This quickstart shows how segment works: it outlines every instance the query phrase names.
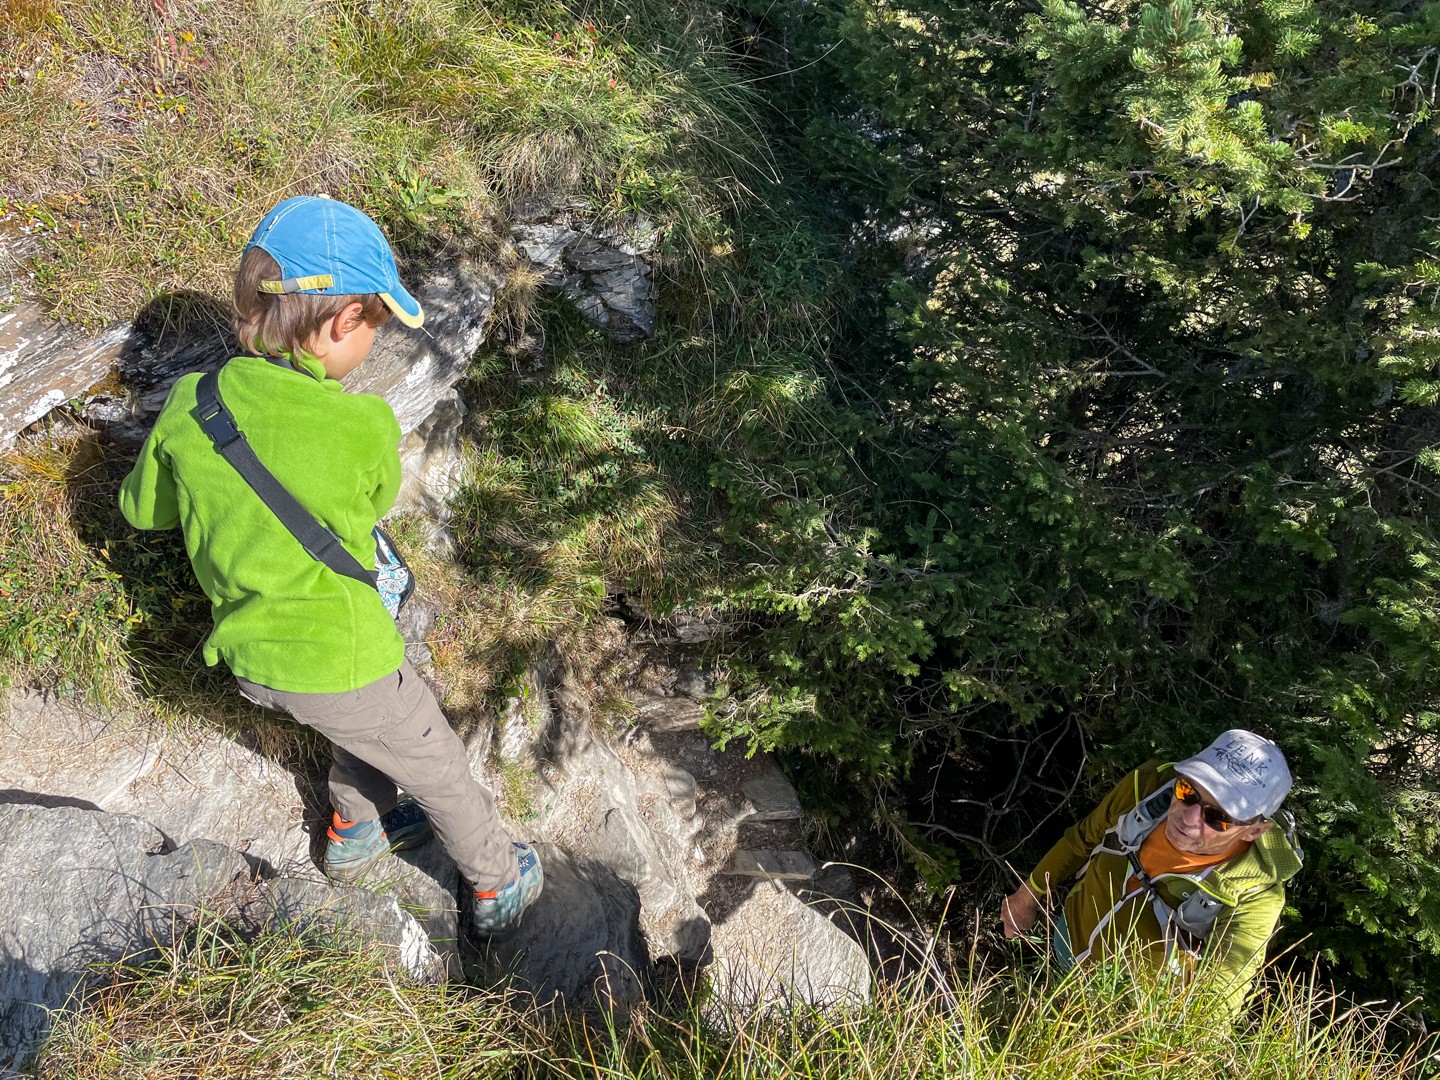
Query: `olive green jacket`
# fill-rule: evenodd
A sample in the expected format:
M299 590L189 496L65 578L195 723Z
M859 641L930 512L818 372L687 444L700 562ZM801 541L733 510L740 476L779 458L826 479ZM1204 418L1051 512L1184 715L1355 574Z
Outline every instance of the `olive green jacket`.
M1125 855L1094 851L1109 830L1140 801L1176 778L1172 765L1149 761L1125 777L1084 820L1071 827L1041 860L1029 877L1029 884L1042 898L1082 874L1063 902L1070 944L1077 958L1091 950L1105 954L1124 941L1139 941L1156 960L1166 955L1164 932L1143 890L1128 897L1124 891L1134 869ZM1285 883L1301 868L1301 857L1281 828L1273 827L1245 849L1203 875L1163 875L1154 882L1162 898L1174 909L1199 889L1223 904L1202 947L1199 970L1232 1015L1238 1013L1265 958L1265 949L1285 905Z

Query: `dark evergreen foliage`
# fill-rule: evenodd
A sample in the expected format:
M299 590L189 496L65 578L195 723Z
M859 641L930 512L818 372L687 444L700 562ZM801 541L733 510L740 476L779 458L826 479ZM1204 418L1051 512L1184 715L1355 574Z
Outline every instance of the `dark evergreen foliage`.
M1070 778L1084 777L1071 811L1121 769L1151 754L1181 755L1233 725L1273 735L1292 758L1307 856L1290 924L1361 989L1440 1002L1440 597L1440 537L1436 530L1440 379L1440 147L1435 110L1440 64L1440 6L1298 0L1043 2L819 0L772 35L791 72L785 113L856 237L852 287L877 299L876 319L859 303L837 344L836 449L815 460L787 460L768 482L721 469L715 480L732 501L735 541L764 548L763 571L737 603L764 626L736 670L749 696L728 731L818 761L861 791L956 771L1013 759L979 815L940 797L903 807L921 865L939 885L966 859L1028 858L1060 829L1063 814L1028 837Z

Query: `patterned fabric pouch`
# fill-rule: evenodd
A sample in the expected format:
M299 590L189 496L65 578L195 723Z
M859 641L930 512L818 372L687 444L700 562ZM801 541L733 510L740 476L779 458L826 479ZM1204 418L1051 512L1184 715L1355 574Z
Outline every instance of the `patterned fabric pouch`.
M383 529L377 525L373 532L376 543L375 567L376 575L376 587L382 601L393 618L398 619L401 608L414 590L414 580L410 568Z

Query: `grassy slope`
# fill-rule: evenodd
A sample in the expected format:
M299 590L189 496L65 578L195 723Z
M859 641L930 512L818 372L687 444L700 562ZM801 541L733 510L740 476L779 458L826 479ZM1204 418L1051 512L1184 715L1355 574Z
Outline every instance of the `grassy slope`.
M239 246L268 207L287 195L328 191L373 211L402 250L418 255L456 242L474 248L520 203L578 201L596 218L642 210L663 225L704 222L752 176L755 146L739 81L718 61L720 21L706 6L632 0L622 5L421 1L389 9L364 3L186 0L84 2L80 0L9 0L0 13L0 113L9 134L0 149L0 210L31 228L40 248L32 291L60 317L94 323L127 317L156 297L197 292L223 298Z
M805 1078L904 1080L1024 1076L1033 1080L1184 1076L1199 1080L1247 1078L1394 1078L1424 1074L1419 1057L1386 1051L1384 1018L1360 1009L1343 1011L1311 985L1282 984L1255 1018L1233 1030L1214 1021L1207 1002L1163 984L1136 983L1114 970L1087 981L1008 974L974 977L962 990L933 985L887 991L867 1008L721 1016L699 1002L680 1001L618 1017L540 1013L519 994L454 987L414 987L395 982L380 957L334 943L309 943L279 934L243 943L211 923L141 971L118 971L75 1015L60 1020L32 1075L75 1080L194 1076L244 1078L518 1077L635 1080L747 1080Z
M224 298L230 266L252 222L279 197L322 189L371 209L414 261L445 250L491 250L508 217L527 200L572 201L596 219L644 212L661 227L662 328L653 341L628 351L611 348L555 301L534 301L523 272L503 305L506 339L480 358L472 385L472 462L455 521L461 564L420 559L421 577L446 610L433 647L454 688L451 710L476 711L534 644L557 635L581 640L607 595L621 590L655 605L722 594L766 560L762 535L728 547L715 541L724 508L710 486L718 463L743 487L751 462L829 454L823 409L827 323L836 306L833 247L802 197L765 183L768 163L745 81L727 58L725 21L705 3L416 3L391 11L366 3L7 0L0 10L0 116L18 137L0 141L0 210L36 242L29 290L63 318L103 324L150 305L177 321ZM854 1076L993 1074L1110 1075L1124 1062L1155 1071L1177 1059L1201 1075L1236 1075L1219 1064L1252 1058L1277 1063L1265 1075L1397 1075L1399 1066L1374 1056L1373 1026L1355 1017L1330 1027L1313 996L1289 996L1237 1041L1202 1030L1168 998L1080 997L984 979L955 1001L890 997L851 1020L775 1016L721 1034L688 1012L649 1014L620 1031L561 1026L467 992L394 988L363 958L279 939L232 948L218 931L91 1003L49 1048L44 1075L377 1075ZM163 721L245 722L223 676L192 664L207 618L176 537L133 534L114 510L113 489L128 463L87 436L58 430L31 440L0 463L0 680L78 687L101 698L138 701ZM756 501L788 502L755 467Z

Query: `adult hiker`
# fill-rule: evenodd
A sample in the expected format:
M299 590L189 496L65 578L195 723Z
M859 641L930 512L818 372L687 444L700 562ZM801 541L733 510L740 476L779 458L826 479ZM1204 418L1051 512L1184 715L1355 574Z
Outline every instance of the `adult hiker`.
M1147 956L1178 971L1188 955L1232 1016L1240 1011L1285 903L1285 884L1300 868L1303 856L1293 839L1293 821L1280 808L1293 782L1283 754L1274 743L1244 729L1228 730L1198 754L1177 763L1146 762L1123 779L1087 817L1066 831L1020 887L1002 902L1002 920L1007 939L1029 934L1057 889L1079 875L1050 926L1051 947L1062 969L1113 952L1123 943L1136 943ZM1275 829L1277 813L1283 815L1288 827Z

